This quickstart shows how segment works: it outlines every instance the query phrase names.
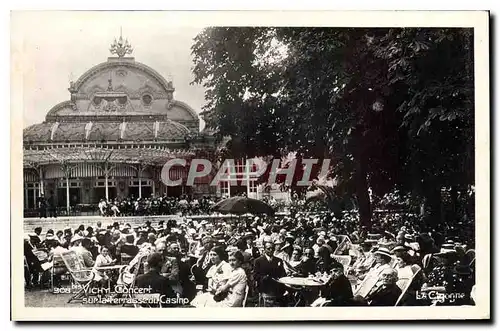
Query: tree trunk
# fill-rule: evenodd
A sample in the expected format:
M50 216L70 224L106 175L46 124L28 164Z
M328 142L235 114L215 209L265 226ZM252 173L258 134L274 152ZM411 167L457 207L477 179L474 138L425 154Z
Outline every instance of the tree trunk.
M436 225L441 223L441 191L440 187L431 186L427 188L425 193L426 211L426 215L425 224L430 228L435 228Z
M371 220L372 216L371 202L368 190L367 173L362 161L358 161L356 166L355 179L356 194L358 202L360 222L360 225L367 227L368 230L371 230L372 224Z

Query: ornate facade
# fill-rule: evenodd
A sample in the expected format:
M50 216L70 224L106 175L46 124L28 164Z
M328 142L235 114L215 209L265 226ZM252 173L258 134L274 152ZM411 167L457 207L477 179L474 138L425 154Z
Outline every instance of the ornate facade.
M35 208L37 197L43 193L46 197L53 196L58 206L64 206L69 210L71 205L97 203L100 199L130 196L143 197L166 193L170 195L212 193L208 178L197 180L195 187L166 187L159 181L162 165L171 158L189 158L195 156L199 150L213 150L215 145L211 136L200 132L198 115L188 104L175 99L173 82L165 80L158 72L128 56L132 51L130 44L121 37L112 44L110 51L116 56L86 71L76 82L70 82L70 99L54 106L47 114L44 122L27 127L23 133L25 209ZM184 177L188 174L185 169L171 168L171 177Z

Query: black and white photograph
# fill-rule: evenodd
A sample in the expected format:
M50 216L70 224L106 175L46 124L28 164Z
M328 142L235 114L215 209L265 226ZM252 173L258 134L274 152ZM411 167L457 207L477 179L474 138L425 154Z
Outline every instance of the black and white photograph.
M80 308L72 318L119 319L154 315L156 320L270 320L406 319L415 311L414 319L490 319L490 271L488 12L429 12L429 21L411 12L309 13L306 20L296 21L298 13L246 13L126 12L18 11L11 14L12 120L20 134L12 136L12 262L13 319L68 319L62 308ZM25 23L37 21L37 29Z

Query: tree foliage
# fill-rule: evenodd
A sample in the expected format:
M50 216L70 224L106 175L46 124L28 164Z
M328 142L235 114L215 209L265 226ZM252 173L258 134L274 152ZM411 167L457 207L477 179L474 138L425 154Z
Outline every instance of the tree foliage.
M375 195L381 196L396 189L426 203L431 218L438 218L441 188L449 187L464 191L474 183L474 137L473 35L471 29L440 29L418 28L379 29L343 28L240 28L215 27L206 29L196 37L193 46L195 83L203 84L206 89L206 103L203 114L208 126L221 137L231 136L229 147L232 155L247 157L270 155L279 157L295 151L298 158L331 158L333 175L337 180L337 195L356 196L362 224L370 226L371 205L368 189L372 189Z

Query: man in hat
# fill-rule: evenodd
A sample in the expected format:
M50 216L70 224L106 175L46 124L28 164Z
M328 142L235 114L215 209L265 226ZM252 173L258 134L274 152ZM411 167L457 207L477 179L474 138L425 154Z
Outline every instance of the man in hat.
M50 246L51 248L51 242L53 241L57 241L57 239L54 234L54 231L51 229L49 229L46 234L45 237L44 241L41 243L41 247L43 247L47 249L49 249Z
M384 247L380 247L374 252L375 264L368 272L365 276L366 277L359 277L362 278L379 279L379 276L382 270L388 267L391 267L392 256L390 251L386 248Z

